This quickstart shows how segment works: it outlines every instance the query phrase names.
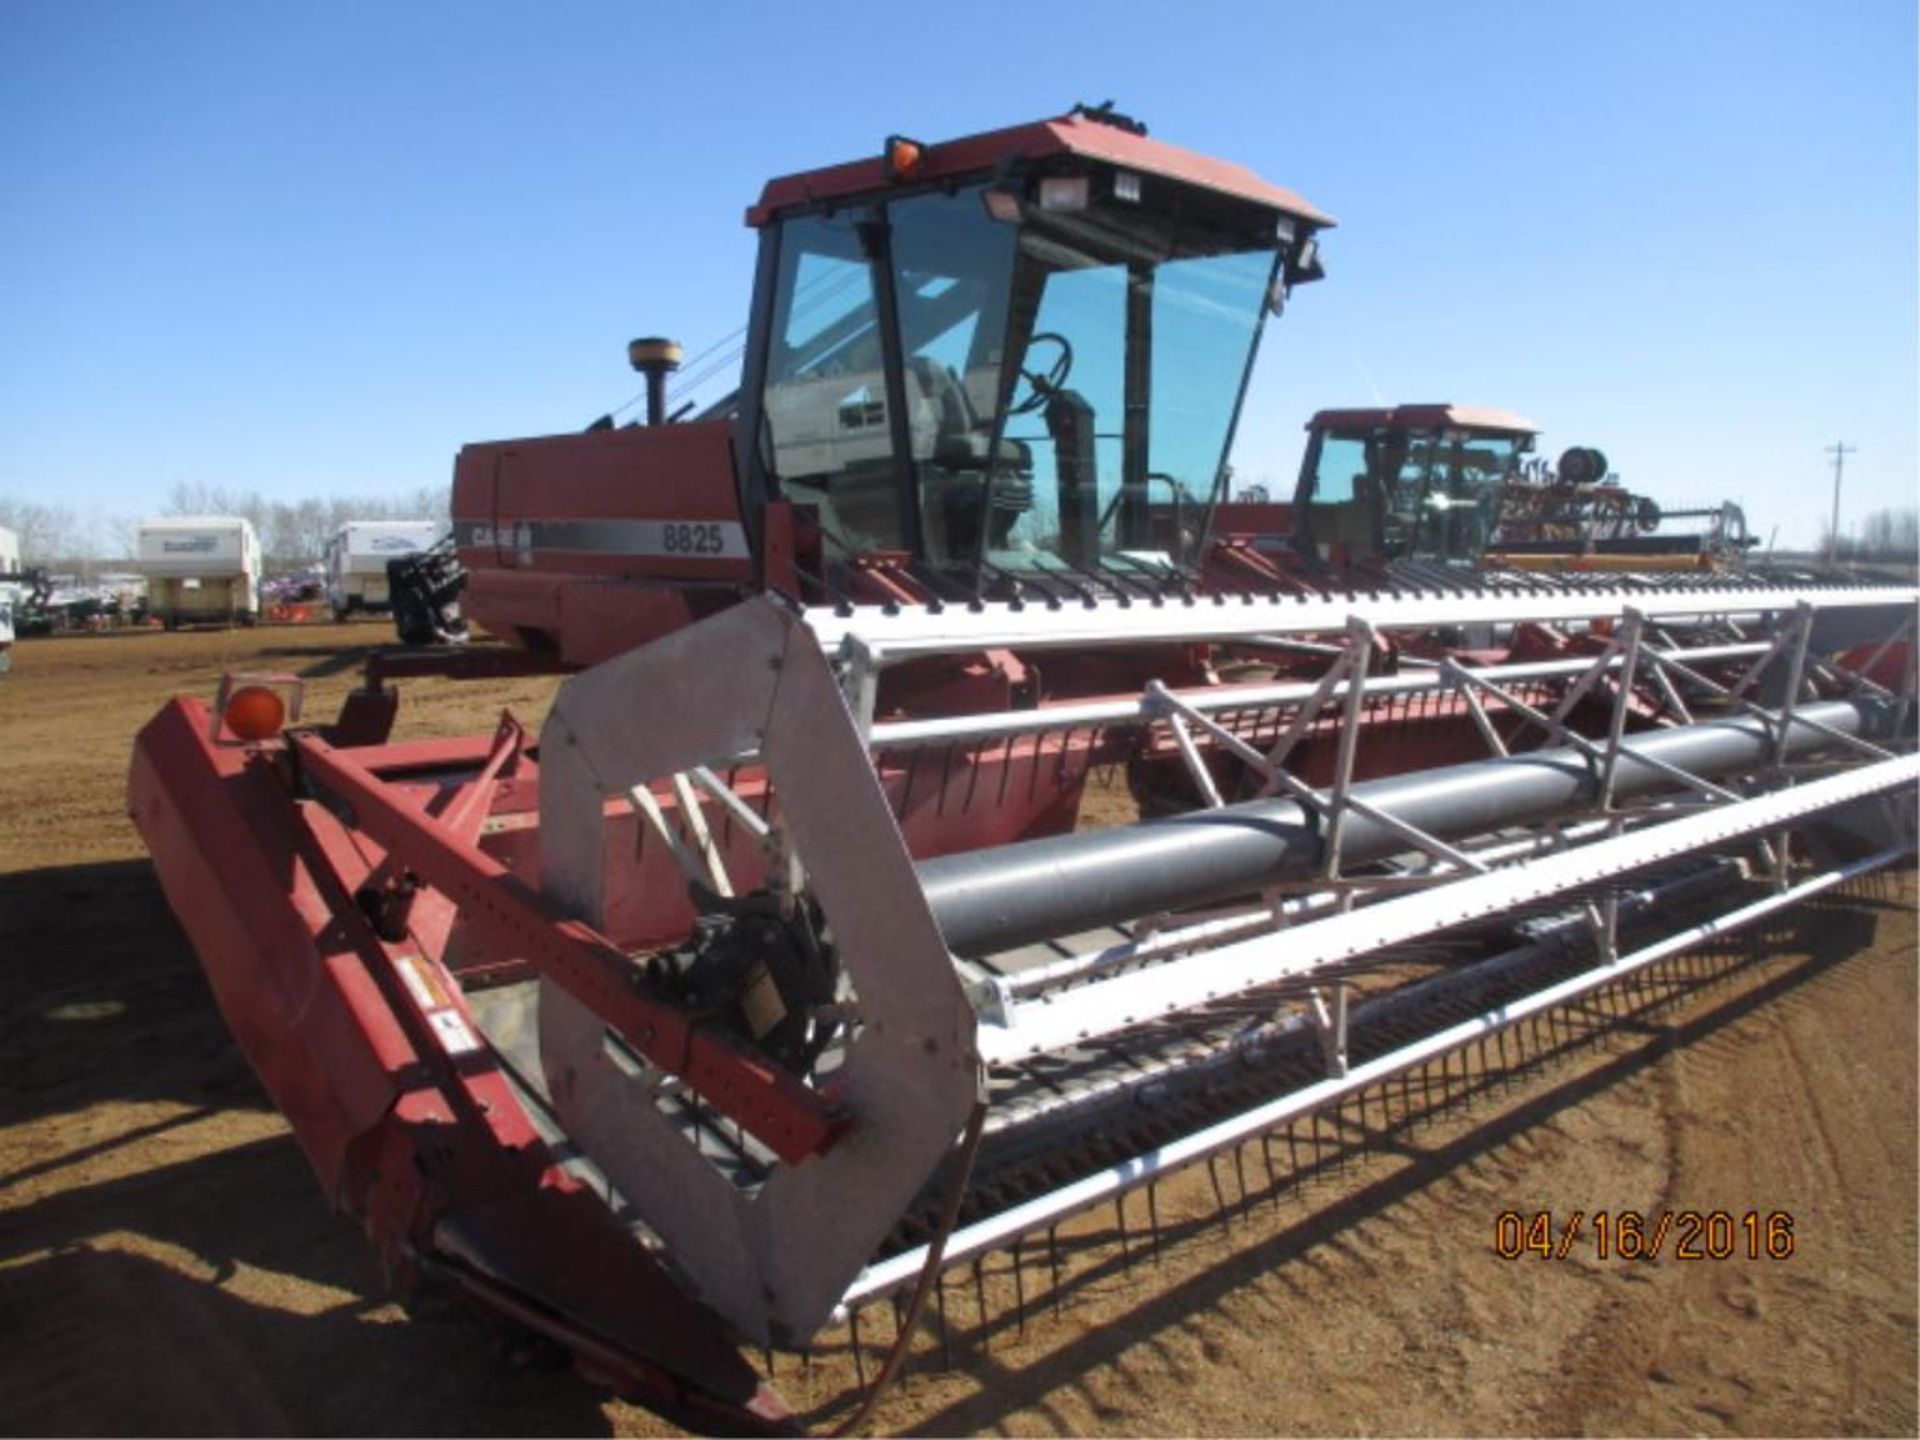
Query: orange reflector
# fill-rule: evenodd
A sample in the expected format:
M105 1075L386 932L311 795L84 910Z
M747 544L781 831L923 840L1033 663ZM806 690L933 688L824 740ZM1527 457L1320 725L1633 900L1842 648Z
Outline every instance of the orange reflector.
M911 180L916 178L922 167L925 157L925 146L920 142L896 135L888 138L884 152L887 175L890 180Z
M225 722L233 734L244 741L256 742L268 739L279 732L285 721L285 704L276 690L263 686L251 685L236 689L229 698L225 710Z

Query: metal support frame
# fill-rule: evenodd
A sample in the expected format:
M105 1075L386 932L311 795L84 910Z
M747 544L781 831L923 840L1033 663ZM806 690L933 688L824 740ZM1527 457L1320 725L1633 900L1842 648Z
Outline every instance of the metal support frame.
M1263 795L1287 797L1310 815L1296 869L1207 914L1158 913L1128 923L1123 942L1004 969L992 955L949 963L957 994L973 1023L971 1054L992 1075L1017 1074L1036 1058L1124 1053L1158 1032L1177 1038L1190 1024L1240 1024L1245 1038L1313 1030L1322 1048L1326 1080L1278 1103L1304 1113L1377 1078L1381 1060L1354 1065L1349 1051L1355 978L1375 957L1417 953L1484 930L1488 923L1542 908L1566 916L1564 932L1584 913L1599 960L1591 976L1600 985L1645 961L1620 953L1622 887L1673 865L1696 879L1705 857L1721 856L1852 800L1920 780L1920 766L1822 724L1850 724L1835 706L1801 712L1806 668L1793 668L1787 706L1768 711L1751 697L1768 666L1813 667L1808 618L1827 597L1806 600L1795 634L1700 644L1701 601L1622 592L1601 607L1591 595L1478 597L1471 602L1350 601L1330 626L1329 606L1313 600L1255 615L1086 607L1001 611L952 607L836 618L834 686L868 758L921 747L1129 727L1160 728L1207 810L1226 807L1214 768L1223 751L1249 767ZM1057 644L1079 625L1098 626L1100 643L1134 645L1181 635L1227 643L1246 634L1317 644L1310 636L1345 633L1315 682L1179 690L1153 681L1136 697L1051 706L1049 709L877 724L872 716L879 674L889 663L933 653L981 650L1003 624ZM1529 764L1510 755L1523 729L1564 745L1593 768L1569 794L1579 813L1517 810L1509 829L1445 840L1383 808L1392 793L1356 784L1369 707L1394 696L1446 696L1469 719L1496 763ZM1603 614L1616 623L1599 654L1474 669L1445 659L1415 673L1374 674L1374 651L1397 628ZM643 769L652 824L703 885L716 878L718 857L698 818L704 804L717 804L779 854L783 837L710 770L692 762L691 738ZM1089 1182L1110 1198L1162 1167L1203 1158L1230 1142L1217 1126L978 1222L956 1236L950 1259L974 1256L1083 1205ZM698 1237L707 1211L675 1199L652 1170L690 1166L681 1137L635 1149L616 1183L657 1229L657 1220L675 1231L671 1243L693 1273L733 1287L737 1256ZM1743 671L1717 701L1746 718L1750 750L1641 745L1635 719L1662 710L1697 725L1695 696L1716 693L1705 671L1737 663ZM757 1204L777 1220L788 1208L767 1199L782 1185L824 1214L818 1162L774 1170L753 1199L745 1191L728 1199L743 1221ZM1800 756L1835 748L1872 762L1771 792L1747 781L1753 768L1782 777ZM743 723L701 754L723 767L756 753L743 744L772 745L757 699L740 712ZM1388 1058L1403 1068L1512 1023L1513 1009ZM634 1125L653 1100L637 1091L627 1111L587 1137L588 1154L631 1146ZM1331 737L1334 771L1316 790L1286 768L1300 743ZM891 1273L916 1274L927 1256L910 1251L865 1272L844 1292L847 1302L884 1291ZM1386 873L1346 873L1364 820L1376 858L1401 841L1412 863ZM804 807L782 791L781 815L816 827L831 823L826 789L803 769L813 798ZM811 1290L833 1267L766 1252ZM1714 597L1756 614L1785 609L1779 592ZM1780 891L1763 905L1820 889L1840 871L1795 886L1777 850ZM757 1334L761 1302L741 1287L724 1308ZM1713 780L1662 758L1725 753ZM777 1312L794 1320L812 1312L783 1293ZM1605 701L1604 730L1589 725L1584 710ZM1271 1123L1270 1106L1228 1124ZM902 1118L872 1123L892 1144ZM842 938L831 894L822 897L836 938ZM1268 747L1246 737L1278 726ZM801 729L782 742L792 764ZM1863 604L1861 595L1831 597L1831 604ZM1660 628L1660 620L1689 622L1687 630ZM1246 715L1259 715L1260 732L1248 731Z
M1627 609L1621 633L1610 647L1608 652L1619 656L1618 673L1614 680L1615 691L1603 755L1598 806L1604 812L1613 807L1615 777L1625 731L1625 725L1641 650L1641 640L1644 618L1637 610ZM1596 679L1604 670L1597 665L1583 680ZM1571 706L1564 702L1556 717L1563 719Z
M861 638L878 664L891 664L924 655L1008 648L1017 652L1082 649L1092 644L1223 643L1269 635L1304 637L1340 633L1356 612L1377 630L1509 624L1519 617L1553 625L1617 619L1626 606L1636 606L1652 620L1703 616L1759 617L1804 601L1819 608L1913 606L1917 596L1913 587L1825 586L1786 588L1756 585L1705 588L1691 585L1666 590L1597 585L1556 591L1410 592L1369 597L1307 597L1289 594L1247 595L1244 604L1227 605L1225 597L1176 596L1125 605L1105 600L1056 609L989 601L964 607L872 609L846 615L826 606L806 610L805 620L831 654L849 634Z
M1015 999L1002 1024L982 1024L979 1050L990 1065L1055 1051L1286 980L1298 980L1328 966L1594 886L1676 857L1738 842L1856 799L1920 782L1920 757L1909 756L1868 764L1832 776L1734 803L1695 810L1653 825L1534 859L1531 863L1472 875L1335 914L1317 922L1196 951L1182 959L1127 971L1058 996Z
M837 654L837 666L842 690L857 730L863 740L870 740L873 729L880 665L878 656L871 645L858 633L848 633L841 639Z
M1784 760L1795 709L1800 698L1812 629L1813 613L1810 607L1803 603L1796 608L1793 619L1782 633L1780 646L1774 655L1785 654L1787 677L1780 706L1774 718L1775 732L1773 763L1777 765Z
M702 1022L702 1017L650 995L640 970L604 936L580 921L564 919L495 858L406 802L346 752L333 748L318 736L302 734L289 741L303 773L319 789L347 807L357 827L424 882L448 897L468 922L495 931L547 977L601 1016L634 1050L665 1071L682 1077L713 1105L790 1163L826 1150L845 1123L824 1098L723 1031Z
M1485 1012L1408 1045L1080 1179L963 1226L948 1238L943 1259L950 1265L971 1260L1168 1175L1405 1072L1576 1001L1676 953L1740 929L1790 906L1907 857L1912 851L1900 848L1877 853L1706 921L1519 1000ZM925 1262L924 1248L915 1247L870 1265L844 1294L840 1312L911 1285Z
M1352 682L1347 687L1336 748L1335 775L1328 800L1327 835L1324 848L1323 877L1331 881L1339 878L1341 842L1348 812L1355 754L1359 740L1365 680L1375 639L1373 628L1358 616L1348 618L1349 655L1348 672Z
M1328 823L1327 862L1315 883L1337 885L1342 881L1336 859L1344 815L1350 810L1388 828L1415 847L1461 871L1478 871L1487 867L1474 856L1358 798L1352 792L1353 767L1360 731L1359 714L1366 695L1366 670L1373 639L1371 628L1356 620L1349 642L1266 755L1158 681L1148 683L1146 703L1161 714L1175 735L1182 758L1210 809L1223 804L1211 774L1195 746L1190 725L1264 777L1257 793L1263 798L1283 791L1311 808ZM1282 767L1287 754L1335 693L1341 695L1343 711L1336 781L1330 793L1322 795Z
M1221 911L1146 916L1123 943L1005 971L985 963L952 961L956 997L974 1029L955 1058L1000 1074L1042 1056L1102 1054L1103 1047L1134 1046L1155 1025L1176 1036L1192 1021L1215 1024L1246 1015L1248 1036L1310 1026L1319 1039L1327 1079L1307 1092L1322 1097L1351 1093L1380 1063L1354 1064L1349 1050L1355 976L1378 958L1453 943L1477 926L1542 907L1570 918L1584 913L1600 963L1595 973L1615 977L1638 961L1620 954L1621 887L1648 869L1722 855L1850 800L1916 782L1920 768L1798 712L1807 673L1833 683L1808 650L1814 605L1800 606L1792 633L1725 645L1677 645L1652 616L1695 616L1698 596L1689 608L1620 604L1610 613L1616 628L1598 654L1478 669L1446 659L1416 673L1374 674L1374 653L1388 628L1443 623L1424 607L1401 612L1390 602L1349 604L1340 623L1345 638L1315 682L1180 690L1152 681L1134 700L1106 700L1045 710L876 725L873 716L879 673L889 662L933 651L882 633L896 616L858 616L876 628L845 631L834 648L837 661L805 719L753 698L738 706L738 723L695 760L690 719L659 720L675 739L659 747L660 763L614 767L626 785L645 775L629 797L690 878L722 894L730 881L704 809L715 804L775 854L791 857L782 832L714 772L747 757L746 744L784 751L789 766L806 754L808 726L844 704L850 726L849 766L894 748L1132 726L1161 727L1207 809L1226 804L1211 761L1224 751L1251 769L1264 796L1285 795L1316 817L1300 827L1321 849L1300 846L1298 867ZM1521 730L1537 730L1591 763L1593 783L1581 782L1578 814L1516 811L1523 818L1476 840L1444 839L1421 826L1447 827L1430 813L1416 826L1383 809L1388 794L1356 783L1369 706L1395 696L1446 696L1449 713L1466 716L1496 759L1509 758ZM668 1223L671 1247L703 1282L725 1275L726 1313L754 1334L798 1334L833 1266L774 1247L766 1251L767 1273L787 1276L778 1300L756 1297L733 1246L695 1240L711 1206L687 1203L656 1169L705 1163L663 1125L651 1149L633 1144L633 1126L656 1102L642 1087L581 1129L587 1154L625 1160L616 1184L653 1227ZM1847 754L1874 762L1769 793L1748 793L1745 754L1707 773L1741 775L1722 784L1643 751L1628 734L1649 705L1692 721L1695 696L1717 691L1723 705L1765 718L1766 729L1747 721L1753 751L1778 774L1830 732ZM782 1188L824 1215L828 1207L819 1176L839 1163L868 1163L837 1149L822 1160L772 1169L749 1190L725 1195L745 1238L760 1220L796 1219L770 1197ZM781 816L815 826L815 855L831 817L828 791L800 760L805 804L781 790ZM1286 768L1291 752L1311 735L1317 746L1331 732L1333 777L1316 790ZM1348 873L1341 861L1361 840L1363 819L1378 859L1398 840L1406 850L1389 873ZM547 748L590 741L581 717L607 724L608 706L583 706L545 737ZM1770 664L1791 672L1785 706L1769 711L1750 696ZM1070 1185L1017 1207L1016 1212L1061 1217L1081 1202ZM975 649L981 640L966 611L953 608L936 618L952 627L947 648ZM1182 1154L1205 1159L1205 1140L1190 1136L1158 1149L1128 1172ZM1278 732L1266 750L1245 737L1248 711L1277 718ZM882 1123L861 1107L877 1103L878 1089L853 1108L892 1144L906 1110ZM1779 904L1807 889L1792 885L1782 844L1775 852ZM1108 643L1138 643L1133 616L1117 616ZM1736 685L1717 685L1703 671L1732 662L1744 667ZM1535 597L1497 596L1507 618L1531 614ZM769 671L781 686L798 682L794 649ZM591 1061L587 1036L563 1054L577 1069ZM686 1093L710 1104L715 1098L701 1077L687 1076ZM911 1167L894 1154L886 1162L906 1195ZM866 1059L882 1029L872 1025L850 1053ZM920 1125L930 1155L951 1139ZM636 728L633 756L651 753L654 742ZM792 895L809 879L777 866ZM822 896L837 941L843 940L831 894ZM874 1282L872 1269L845 1292L850 1301ZM1604 733L1585 717L1605 697ZM1259 634L1288 638L1270 614ZM1677 803L1659 785L1691 793L1694 804ZM791 732L775 746L769 713ZM1664 753L1678 760L1707 752L1669 746ZM581 779L605 768L599 747ZM855 885L853 869L842 864L839 885ZM1833 705L1814 713L1847 724ZM859 876L858 882L877 903L880 889ZM591 863L575 863L579 878L597 873ZM595 1024L610 1012L589 1000ZM1048 624L1081 614L1048 611Z
M1158 717L1152 701L1144 694L1139 698L1059 703L1037 709L875 723L869 738L874 749L903 751L958 742L979 742L1019 735L1145 723ZM1344 670L1311 682L1283 682L1267 685L1211 686L1167 692L1193 712L1205 714L1263 709L1294 710L1305 705L1316 710L1330 699L1345 699ZM1416 696L1452 689L1439 673L1447 662L1437 660L1431 669L1419 673L1373 674L1363 683L1367 700ZM1586 658L1530 661L1470 672L1501 684L1544 682L1575 677L1592 663ZM1690 648L1676 653L1702 664L1762 654L1768 647L1760 642Z
M785 1346L804 1343L942 1159L978 1101L977 1016L941 938L839 676L811 633L777 602L755 598L573 677L562 687L541 731L540 828L542 889L584 924L599 924L609 904L609 832L602 815L605 799L720 764L756 743L765 751L764 790L780 818L769 834L804 857L808 890L860 1023L836 1050L829 1081L810 1094L844 1121L844 1139L823 1152L773 1164L743 1147L704 1083L691 1082L684 1103L664 1104L654 1077L607 1054L605 1010L549 984L538 997L540 1063L560 1122L712 1307L752 1340ZM674 704L647 703L671 692Z
M722 897L732 897L734 892L731 881L685 772L677 772L670 778L681 822L679 827L669 823L657 797L648 784L635 785L625 792L628 800L660 839L688 879Z
M1602 766L1606 764L1605 749L1518 697L1512 691L1453 661L1447 661L1442 667L1445 674L1462 684L1483 690L1501 700L1506 706L1542 727L1562 743L1579 750ZM1622 749L1619 755L1660 773L1667 778L1715 799L1730 800L1738 798L1735 792L1691 774L1654 757ZM1623 688L1621 695L1623 703L1627 693Z
M1338 1078L1347 1074L1349 1067L1348 1041L1349 1037L1350 987L1346 983L1337 981L1332 985L1333 999L1329 1006L1323 988L1316 986L1309 991L1308 1012L1319 1038L1327 1075Z
M1778 747L1784 747L1788 734L1795 727L1812 730L1825 738L1869 758L1885 758L1893 752L1870 741L1838 731L1811 718L1793 713L1797 706L1799 689L1804 685L1811 615L1784 630L1767 652L1733 687L1714 681L1677 657L1649 652L1657 668L1667 671L1745 714L1764 720L1776 730ZM1788 692L1790 703L1778 710L1770 710L1745 696L1743 690L1752 686L1766 665L1785 654L1792 682ZM1896 731L1904 724L1904 714L1896 721Z
M1190 716L1218 738L1229 733L1177 702L1160 682L1152 681L1147 688L1148 700L1161 708L1161 716L1175 742L1183 764L1205 804L1210 808L1220 809L1224 802L1211 773L1199 752L1188 724Z

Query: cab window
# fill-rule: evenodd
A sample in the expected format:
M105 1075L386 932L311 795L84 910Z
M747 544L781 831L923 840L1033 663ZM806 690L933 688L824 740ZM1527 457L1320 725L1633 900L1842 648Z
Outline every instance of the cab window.
M827 540L845 553L905 547L873 272L854 218L840 215L797 218L785 224L764 397L763 458L785 499L814 507Z

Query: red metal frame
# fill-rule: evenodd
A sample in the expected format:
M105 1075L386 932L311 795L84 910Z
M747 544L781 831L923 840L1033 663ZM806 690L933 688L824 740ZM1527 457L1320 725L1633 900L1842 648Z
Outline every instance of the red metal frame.
M704 1428L741 1433L785 1432L792 1421L722 1328L558 1161L540 1138L500 1060L475 1027L458 983L415 934L384 941L353 899L378 883L385 856L322 804L296 798L287 748L217 746L209 739L207 706L176 699L141 731L129 784L133 816L148 842L170 903L198 952L230 1031L284 1114L333 1204L363 1222L393 1282L404 1290L425 1277L450 1281L499 1318L564 1344L581 1371L627 1395ZM455 791L439 817L452 829L472 830L484 788L478 778ZM488 749L495 777L512 765L518 742L502 733Z
M1305 428L1310 431L1334 428L1372 428L1392 425L1411 430L1456 428L1488 430L1503 433L1538 435L1539 426L1513 412L1496 407L1460 405L1444 402L1405 404L1389 407L1356 407L1324 409L1311 417Z
M990 171L1009 160L1039 160L1057 156L1075 156L1165 177L1277 209L1327 228L1336 222L1289 189L1269 183L1245 167L1171 145L1121 127L1076 113L1054 118L929 145L913 177L915 183L937 182ZM758 203L747 211L747 223L755 228L769 223L781 210L882 190L892 183L878 144L868 158L778 178L768 182Z
M662 1069L687 1080L706 1100L791 1164L828 1148L846 1123L826 1099L693 1012L655 998L628 957L591 926L555 913L524 881L456 829L458 816L470 812L459 801L451 824L409 805L350 755L314 735L298 735L290 741L299 769L319 788L351 808L357 837L371 840L459 910L465 920L498 943L516 947L537 970L595 1012L637 1052ZM475 782L465 793L478 796L483 785ZM484 809L471 816L476 830Z

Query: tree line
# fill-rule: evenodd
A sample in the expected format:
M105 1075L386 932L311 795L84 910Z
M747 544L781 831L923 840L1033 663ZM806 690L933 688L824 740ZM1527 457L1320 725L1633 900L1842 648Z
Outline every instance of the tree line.
M1920 509L1880 509L1867 515L1849 530L1843 530L1833 551L1837 559L1851 561L1901 561L1912 563L1920 559ZM1818 553L1826 554L1831 537L1831 528L1823 523Z
M449 495L445 485L424 485L398 496L362 497L309 497L293 501L269 500L257 491L243 491L197 482L177 482L158 511L137 517L85 515L66 505L23 501L0 495L0 526L17 533L23 561L48 570L85 572L134 565L140 521L158 516L218 515L243 517L252 522L269 568L295 569L318 562L329 538L349 521L430 519L445 522L449 514Z

